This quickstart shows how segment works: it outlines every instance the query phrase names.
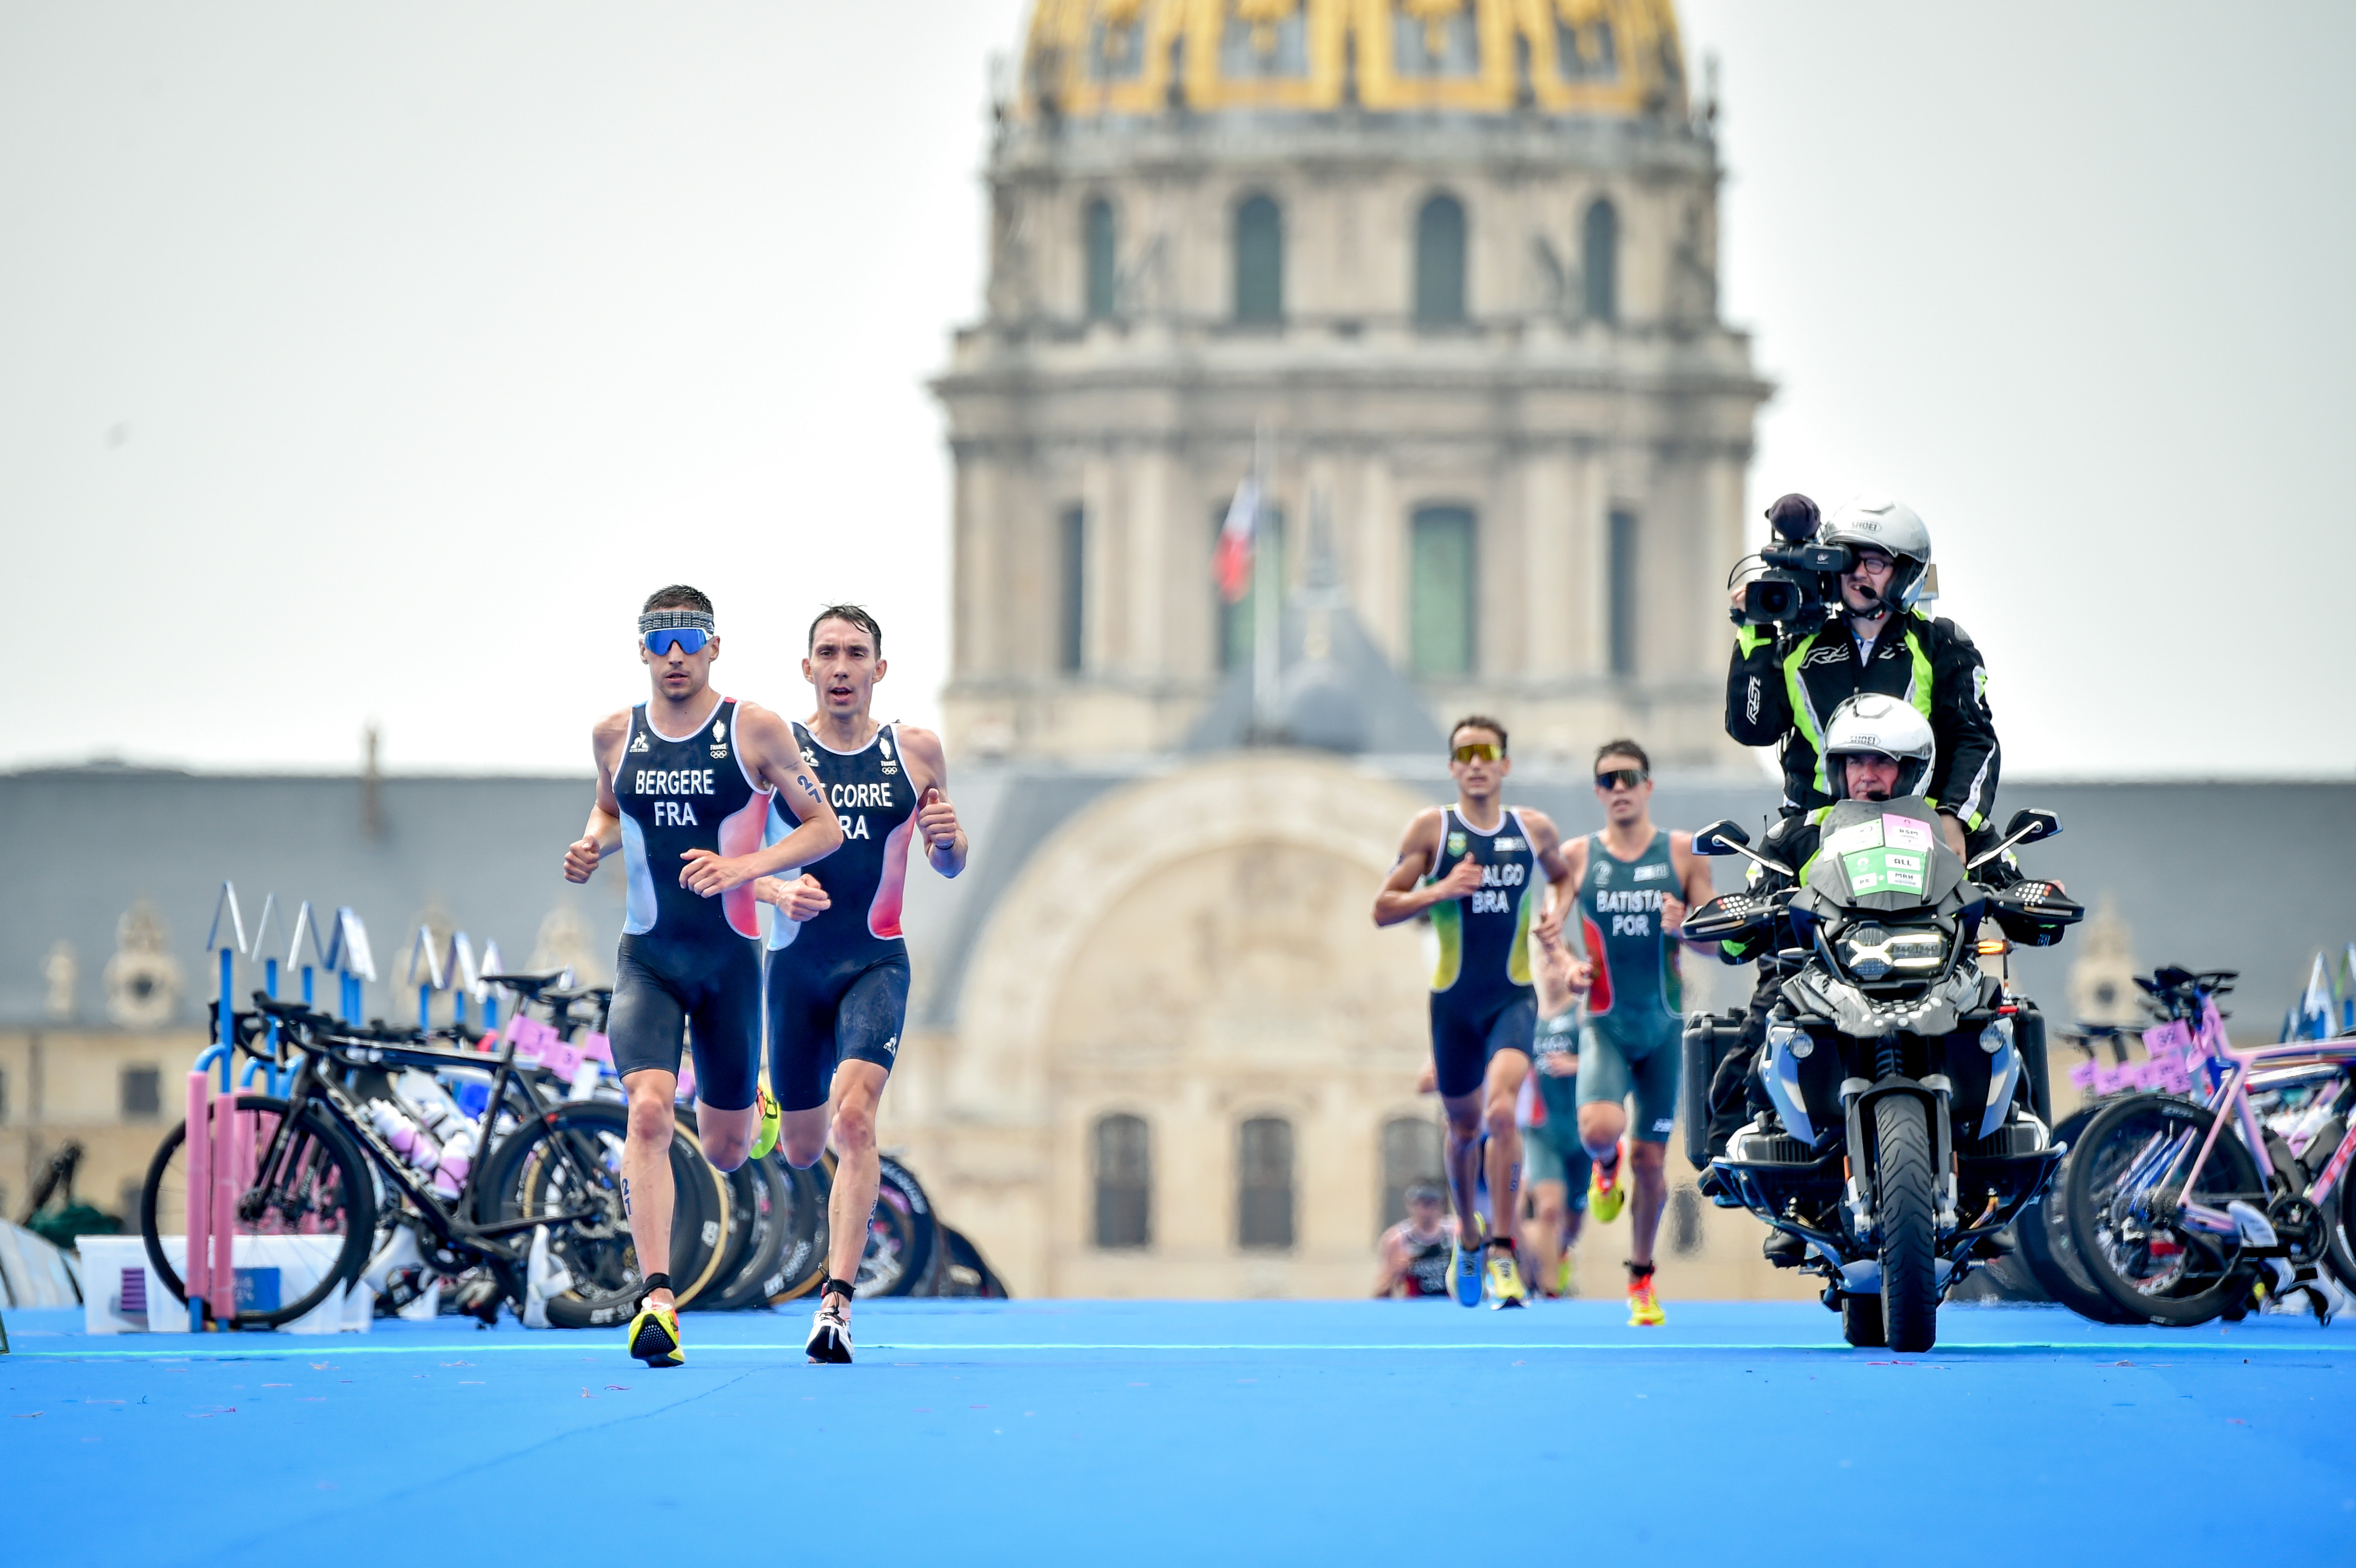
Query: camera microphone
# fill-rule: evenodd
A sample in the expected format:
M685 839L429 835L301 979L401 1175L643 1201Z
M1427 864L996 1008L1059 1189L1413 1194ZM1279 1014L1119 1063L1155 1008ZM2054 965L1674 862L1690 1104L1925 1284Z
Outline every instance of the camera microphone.
M1822 522L1820 511L1814 500L1804 494L1789 493L1777 498L1767 509L1764 515L1777 534L1796 544L1815 538Z

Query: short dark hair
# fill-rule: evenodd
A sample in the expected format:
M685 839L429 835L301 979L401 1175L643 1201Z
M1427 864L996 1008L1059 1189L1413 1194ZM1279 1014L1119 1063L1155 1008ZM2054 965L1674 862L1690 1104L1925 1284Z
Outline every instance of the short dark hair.
M658 590L646 600L641 613L660 609L684 609L696 611L708 615L716 613L709 597L695 588L682 584L673 584Z
M829 604L820 610L810 624L807 647L814 649L816 628L827 619L841 619L863 630L873 639L875 656L881 657L883 636L880 625L871 613L861 605L846 604Z
M1614 755L1632 756L1637 760L1648 777L1650 773L1650 760L1644 748L1633 739L1621 738L1608 741L1596 751L1593 766L1600 767L1605 758Z
M1455 735L1467 728L1480 728L1489 730L1497 735L1501 751L1510 752L1506 728L1494 718L1481 714L1471 714L1460 719L1448 731L1449 749L1453 750Z

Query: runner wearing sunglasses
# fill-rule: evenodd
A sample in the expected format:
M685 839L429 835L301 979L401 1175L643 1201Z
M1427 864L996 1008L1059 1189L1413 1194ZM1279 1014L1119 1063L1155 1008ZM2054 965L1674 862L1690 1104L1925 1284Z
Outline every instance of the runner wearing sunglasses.
M803 673L816 689L817 711L792 729L794 740L844 821L844 847L812 875L781 850L799 834L784 795L771 831L782 847L764 853L765 876L753 891L786 917L772 923L766 979L770 1081L782 1118L777 1133L791 1164L807 1168L830 1142L839 1157L830 1196L828 1264L806 1349L810 1362L842 1364L851 1361L851 1305L881 1179L874 1125L882 1093L901 1046L910 973L900 918L910 846L921 839L925 858L938 875L954 879L965 867L969 845L947 795L943 743L931 731L873 720L873 693L888 670L875 618L857 605L830 605L811 624Z
M1631 1326L1660 1326L1665 1319L1654 1285L1656 1234L1666 1200L1665 1150L1674 1125L1681 1065L1682 999L1676 945L1687 912L1714 893L1708 862L1691 852L1691 834L1656 828L1650 818L1649 760L1640 744L1624 739L1610 741L1595 755L1595 786L1606 827L1564 847L1564 859L1578 891L1579 926L1592 973L1579 1030L1578 1140L1591 1161L1588 1208L1596 1223L1610 1223L1622 1211L1633 1175L1632 1255L1626 1263ZM1633 1095L1635 1108L1634 1140L1622 1142L1630 1123L1625 1102Z
M1529 941L1558 941L1574 882L1561 857L1559 832L1542 813L1505 808L1500 792L1511 767L1505 726L1494 719L1472 715L1451 730L1451 771L1459 793L1453 808L1428 808L1413 817L1373 910L1378 927L1428 915L1438 939L1430 1007L1436 1079L1447 1119L1447 1166L1459 1223L1450 1259L1449 1287L1462 1306L1477 1307L1483 1293L1483 1253L1488 1293L1496 1307L1519 1307L1526 1302L1515 1249L1522 1159L1515 1102L1530 1065L1536 1019ZM1476 1204L1485 1136L1490 1217L1485 1228ZM1584 986L1583 965L1571 980Z
M585 883L604 859L620 849L625 859L626 912L607 1029L629 1107L621 1176L624 1204L642 1275L643 1294L627 1334L628 1353L653 1367L680 1365L683 1354L668 1267L674 1197L669 1162L684 1032L691 1026L699 1133L708 1159L723 1171L743 1164L755 1131L761 984L755 901L750 886L773 800L790 801L800 823L790 849L805 861L819 859L842 842L842 831L778 715L710 690L710 670L720 651L712 601L694 588L673 584L648 597L639 620L639 654L652 678L648 701L602 719L592 731L597 774L595 800L584 834L564 854L566 880Z

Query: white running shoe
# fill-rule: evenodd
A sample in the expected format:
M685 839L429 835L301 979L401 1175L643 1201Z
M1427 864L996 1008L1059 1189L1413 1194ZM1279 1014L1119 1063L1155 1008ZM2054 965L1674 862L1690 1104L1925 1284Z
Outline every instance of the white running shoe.
M806 1346L809 1364L851 1364L853 1358L852 1343L847 1317L842 1307L830 1296L824 1305L814 1314L811 1330Z

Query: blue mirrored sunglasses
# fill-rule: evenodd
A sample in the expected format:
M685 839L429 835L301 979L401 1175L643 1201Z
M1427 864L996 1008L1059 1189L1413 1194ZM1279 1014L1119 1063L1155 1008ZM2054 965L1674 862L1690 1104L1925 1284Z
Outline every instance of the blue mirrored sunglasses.
M659 656L666 654L674 645L690 656L701 652L712 635L702 630L690 627L669 627L653 630L644 634L643 643L649 652Z

